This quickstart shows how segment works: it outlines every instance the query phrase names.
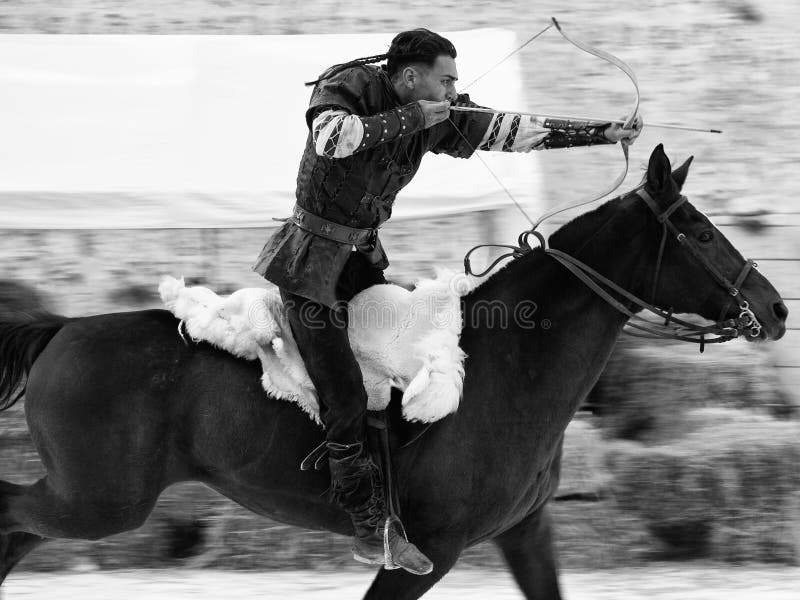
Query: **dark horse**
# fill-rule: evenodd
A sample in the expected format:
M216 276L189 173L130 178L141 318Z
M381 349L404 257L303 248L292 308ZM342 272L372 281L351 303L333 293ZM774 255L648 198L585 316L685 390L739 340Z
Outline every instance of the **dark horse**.
M1 391L8 401L27 373L26 406L28 425L47 475L30 486L0 482L0 573L4 577L24 555L47 538L99 538L140 527L165 487L188 479L202 482L254 512L290 524L351 535L348 517L327 501L328 472L299 472L298 464L321 440L324 434L293 404L264 398L258 363L237 359L206 344L187 345L178 337L176 318L162 309L70 319L54 316L0 322ZM536 249L510 263L465 298L462 346L468 356L463 399L458 412L434 424L425 435L394 455L402 514L410 537L435 564L432 574L420 577L398 570L380 570L365 597L418 599L451 569L464 549L486 539L497 542L527 599L556 599L560 597L547 503L557 488L564 430L601 372L628 317L609 305L542 249ZM651 156L644 187L655 201L651 207L632 191L567 224L550 238L551 246L576 257L632 293L648 299L658 272L655 304L712 319L737 317L741 310L703 264L702 259L733 282L746 262L725 238L692 204L682 203L669 217L697 253L670 236L661 250L662 225L653 213L667 211L679 200L689 161L674 172L660 145ZM740 288L761 328L757 338L781 338L787 311L775 289L757 271L750 271ZM519 305L533 301L549 328L510 319L502 323L470 322L480 305L503 306L511 316Z

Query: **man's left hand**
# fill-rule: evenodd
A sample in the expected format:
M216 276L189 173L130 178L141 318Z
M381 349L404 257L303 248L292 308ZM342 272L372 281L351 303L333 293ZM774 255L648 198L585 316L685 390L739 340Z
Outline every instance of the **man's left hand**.
M631 128L626 129L623 124L613 123L604 130L603 134L609 141L614 142L623 141L630 145L634 142L641 132L643 127L643 120L638 113L633 120Z

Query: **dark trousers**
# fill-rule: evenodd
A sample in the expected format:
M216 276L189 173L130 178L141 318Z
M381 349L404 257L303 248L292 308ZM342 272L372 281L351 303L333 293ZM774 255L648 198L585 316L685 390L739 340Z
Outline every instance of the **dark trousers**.
M281 289L281 294L292 331L309 375L317 390L320 407L320 417L326 429L326 441L342 444L351 444L364 441L366 437L366 421L367 397L360 368L350 346L347 328L347 310L345 302L335 308L331 308L314 301ZM372 285L385 282L382 271L371 267L362 254L354 252L343 271L337 286L337 295L344 301L348 301L359 292Z

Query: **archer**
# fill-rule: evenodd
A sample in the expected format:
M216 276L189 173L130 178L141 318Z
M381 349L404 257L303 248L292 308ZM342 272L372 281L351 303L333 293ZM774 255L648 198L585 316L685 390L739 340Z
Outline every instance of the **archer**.
M328 68L315 82L306 118L309 134L299 169L294 214L267 242L253 269L280 288L292 331L318 395L326 435L333 501L349 513L355 530L353 553L358 561L425 574L432 570L432 562L401 534L401 526L387 516L380 472L366 449L366 422L367 395L347 335L347 303L359 290L384 281L383 271L389 264L378 237L378 229L390 216L397 193L413 179L426 151L467 159L477 150L515 152L635 141L641 129L639 115L632 115L629 126L615 122L572 121L525 114L451 111L451 107L479 107L457 91L456 49L450 41L424 28L398 33L385 54L362 58Z

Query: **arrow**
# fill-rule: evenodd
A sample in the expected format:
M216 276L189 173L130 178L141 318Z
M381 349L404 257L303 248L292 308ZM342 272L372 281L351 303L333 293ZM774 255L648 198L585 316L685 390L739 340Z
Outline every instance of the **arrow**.
M476 107L456 106L451 106L449 110L467 112L478 112L490 114L496 114L500 113L511 114L553 119L576 121L587 121L597 123L619 124L624 125L628 121L617 119L606 119L590 117L556 115L540 113L533 113L510 110L509 111ZM707 133L722 133L722 131L717 129L709 129L670 124L652 123L646 122L643 126L657 128L674 129Z

